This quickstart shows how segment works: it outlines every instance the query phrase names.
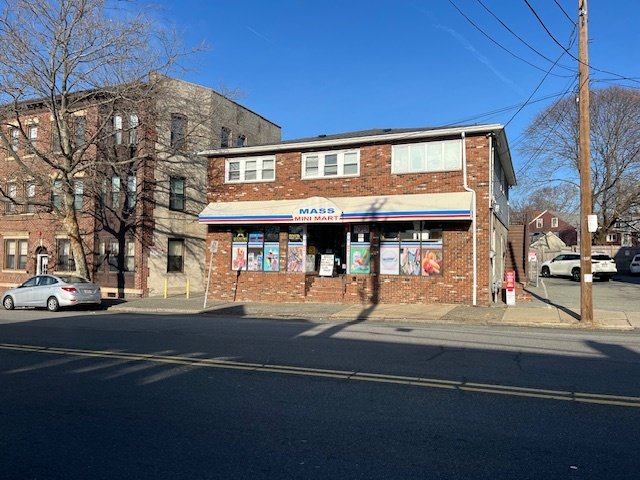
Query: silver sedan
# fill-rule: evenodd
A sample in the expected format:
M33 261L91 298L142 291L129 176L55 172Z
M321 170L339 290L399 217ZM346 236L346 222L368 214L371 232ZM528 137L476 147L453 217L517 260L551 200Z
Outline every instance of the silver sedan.
M32 277L16 287L8 290L2 295L2 304L6 310L10 310L16 307L45 307L50 311L56 311L61 307L81 305L93 305L100 306L102 302L100 287L86 279L76 275L40 275Z

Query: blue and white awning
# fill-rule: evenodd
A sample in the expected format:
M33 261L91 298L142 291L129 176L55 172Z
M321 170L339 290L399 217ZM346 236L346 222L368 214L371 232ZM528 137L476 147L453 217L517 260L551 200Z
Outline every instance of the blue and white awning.
M199 215L199 224L266 224L289 223L349 223L375 221L432 220L470 220L472 211L472 192L455 192L449 193L417 194L357 197L312 197L304 199L259 201L217 202L210 203Z

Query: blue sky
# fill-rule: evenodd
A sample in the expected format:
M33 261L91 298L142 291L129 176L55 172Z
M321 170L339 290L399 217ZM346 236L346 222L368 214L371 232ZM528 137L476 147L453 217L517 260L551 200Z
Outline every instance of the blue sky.
M159 13L183 32L185 43L192 46L205 40L210 50L197 56L196 71L181 76L186 80L215 88L225 85L245 93L237 101L281 126L283 140L377 128L405 128L484 123L505 124L516 171L524 164L517 151L523 131L535 114L562 95L570 94L577 84L577 60L563 52L562 45L578 58L576 21L578 12L578 0L324 0L320 2L285 0L154 0L164 10ZM640 88L640 31L636 22L638 0L589 1L589 53L592 87L616 84ZM635 77L635 81L623 80L619 77Z

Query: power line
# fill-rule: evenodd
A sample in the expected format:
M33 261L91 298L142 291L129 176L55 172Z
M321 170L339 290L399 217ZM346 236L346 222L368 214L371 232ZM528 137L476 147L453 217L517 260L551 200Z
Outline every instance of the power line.
M503 50L517 59L530 66L536 69L548 73L545 69L538 66L528 61L512 52L494 39L490 35L485 32L464 13L452 0L448 0L455 9L475 28L487 38L496 45ZM552 74L552 75L563 78L567 78L567 76L560 75L556 74Z
M518 35L507 25L492 11L481 1L483 0L477 0L478 3L497 21L508 31L531 50L550 63L555 63L549 58L541 53ZM575 68L559 65L562 68L573 71L575 70ZM574 29L571 35L572 38L576 31L574 23ZM575 41L575 37L573 40L570 40L570 46Z

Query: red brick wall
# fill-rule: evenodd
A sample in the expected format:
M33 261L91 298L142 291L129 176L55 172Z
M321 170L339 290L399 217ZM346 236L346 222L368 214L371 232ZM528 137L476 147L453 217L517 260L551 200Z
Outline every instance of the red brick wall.
M420 174L391 175L391 145L368 145L360 147L360 176L351 178L333 178L317 180L301 180L301 152L277 153L276 158L276 178L275 182L235 184L224 184L224 158L210 159L209 168L211 183L208 197L210 202L300 199L316 196L333 197L459 192L464 191L463 171ZM439 222L443 230L444 260L444 272L443 276L417 277L377 275L377 252L372 248L372 275L350 275L332 280L341 287L342 294L336 301L347 303L372 303L473 304L473 235L471 221L457 222ZM209 226L208 240L218 240L219 248L213 259L212 280L209 289L210 300L288 302L313 301L305 295L305 274L286 272L286 239L287 225L281 225L280 262L282 270L276 273L242 271L239 275L231 269L231 228ZM489 262L490 241L489 220L489 143L486 136L480 135L466 138L467 183L477 193L477 305L487 305L491 302ZM375 224L372 230L372 247L378 241Z

